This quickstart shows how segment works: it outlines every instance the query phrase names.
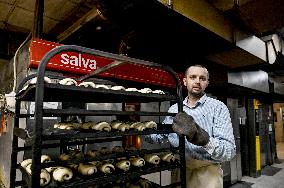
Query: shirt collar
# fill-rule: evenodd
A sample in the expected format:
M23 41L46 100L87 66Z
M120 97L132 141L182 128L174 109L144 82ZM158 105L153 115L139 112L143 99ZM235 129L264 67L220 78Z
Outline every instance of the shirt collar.
M195 106L196 107L201 104L204 104L207 98L207 96L205 93L197 102ZM187 100L188 102L188 96L184 99L183 104L187 106L188 106Z

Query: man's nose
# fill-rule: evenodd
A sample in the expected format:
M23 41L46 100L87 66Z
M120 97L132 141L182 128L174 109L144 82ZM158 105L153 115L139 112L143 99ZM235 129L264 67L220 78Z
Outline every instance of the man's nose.
M200 79L198 77L195 81L195 83L200 84Z

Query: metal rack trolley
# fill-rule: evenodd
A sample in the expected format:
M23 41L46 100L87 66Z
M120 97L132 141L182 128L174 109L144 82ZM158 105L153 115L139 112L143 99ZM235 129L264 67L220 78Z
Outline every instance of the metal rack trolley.
M125 102L134 101L143 102L176 101L178 104L178 111L182 112L182 89L180 81L176 73L170 67L150 62L95 50L73 45L66 45L55 48L46 54L39 65L37 74L28 76L22 81L17 90L16 101L14 125L14 131L12 149L10 179L11 177L10 187L13 188L17 186L26 186L36 188L40 187L40 177L41 168L62 164L58 161L42 164L40 162L43 148L59 147L54 144L43 144L43 141L48 140L80 138L84 138L89 137L98 139L116 137L128 135L164 134L171 133L173 129L163 129L164 126L158 126L158 130L149 130L144 132L130 131L122 133L120 132L77 133L47 134L43 134L43 117L55 116L60 117L63 115L85 115L89 116L102 115L153 115L151 116L175 115L170 113L162 112L152 113L146 112L105 111L88 110L84 109L79 111L70 109L43 109L43 103L49 101L61 102L65 101L72 102L83 102L87 103L96 102ZM84 53L103 57L113 59L114 62L94 71L91 73L80 78L79 80L82 81L95 76L105 71L121 65L125 63L136 64L158 68L168 72L176 79L177 92L176 96L170 95L144 94L136 92L114 91L99 89L77 87L75 86L66 86L58 84L50 84L44 83L44 78L46 66L52 57L64 51L68 51ZM185 136L179 136L180 143L178 148L180 159L179 163L175 164L152 168L144 169L144 172L140 171L110 175L87 180L76 179L65 184L60 184L60 187L64 187L87 186L93 183L99 183L140 176L146 174L176 168L180 168L180 182L165 187L170 187L179 185L183 188L186 188L185 165ZM19 118L27 118L34 116L35 120L35 125L32 146L18 147L18 140L19 136L15 133L15 129L19 129ZM27 175L22 171L23 177L23 181L16 181L16 169L21 168L17 161L17 153L21 151L29 150L32 149L32 175ZM20 107L22 101L35 101L35 114L21 114ZM28 80L37 76L37 84L28 87L25 91L20 91ZM145 153L160 152L164 149L157 149L159 150L140 151ZM84 98L77 98L84 94ZM73 144L78 144L78 142L73 142Z

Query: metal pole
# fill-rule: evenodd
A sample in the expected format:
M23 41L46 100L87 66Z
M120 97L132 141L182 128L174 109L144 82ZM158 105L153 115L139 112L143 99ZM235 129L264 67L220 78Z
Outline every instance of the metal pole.
M35 4L34 21L32 36L34 38L40 38L42 37L43 29L43 21L44 5L44 0L36 0Z

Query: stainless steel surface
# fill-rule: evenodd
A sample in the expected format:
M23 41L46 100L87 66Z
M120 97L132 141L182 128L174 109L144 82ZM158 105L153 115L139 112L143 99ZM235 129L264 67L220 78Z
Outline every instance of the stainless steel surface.
M284 94L284 85L278 82L274 82L274 92L280 94Z
M249 71L243 72L245 71L239 72L229 72L228 75L228 82L234 84L242 86L264 92L269 93L268 74L265 72L260 70L258 71Z
M242 175L241 164L241 160L240 141L240 130L239 125L240 127L239 120L240 118L244 118L242 112L241 112L243 108L238 108L238 99L227 98L227 105L230 112L231 119L234 133L236 146L236 156L229 162L230 172L230 177L231 177L230 181L232 184L237 182L237 181L241 180Z

